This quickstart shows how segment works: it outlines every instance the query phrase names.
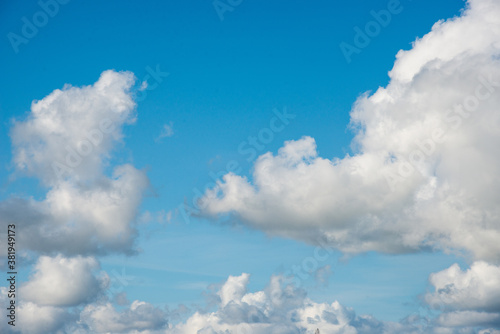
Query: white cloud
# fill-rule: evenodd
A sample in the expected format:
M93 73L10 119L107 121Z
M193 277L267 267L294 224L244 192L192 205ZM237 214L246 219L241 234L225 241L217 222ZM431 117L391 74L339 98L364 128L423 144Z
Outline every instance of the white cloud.
M388 322L380 321L369 315L358 315L350 308L343 306L337 301L330 303L318 303L308 298L304 290L286 284L286 279L280 276L272 276L267 287L260 291L252 292L247 291L250 276L245 273L239 276L230 276L215 295L219 297L219 302L215 311L211 312L196 312L184 322L178 324L165 332L171 334L208 333L223 334L227 333L242 334L264 334L313 333L318 327L322 333L341 334L397 334L401 333L416 334L462 334L466 333L495 334L500 323L500 314L468 310L449 312L439 315L435 319L415 314L408 317L399 322Z
M54 333L61 333L62 328L68 323L72 323L76 320L75 315L60 307L46 306L40 306L30 302L21 302L19 298L19 294L16 294L16 313L15 326L11 326L6 322L14 320L7 317L0 322L0 333L7 333L39 334ZM10 301L15 299L8 298L8 289L4 287L0 287L0 304L5 305L5 309L10 303Z
M220 302L216 311L207 313L196 312L186 321L172 328L168 333L177 334L200 333L268 334L303 333L312 333L319 327L323 333L341 333L345 334L366 333L410 333L418 328L411 325L406 325L395 323L383 323L370 316L356 316L353 310L345 307L336 301L330 304L326 303L316 303L308 298L303 290L285 284L285 280L280 276L273 276L265 289L255 292L247 292L247 286L249 282L249 274L243 274L239 276L230 276L217 293L220 298Z
M500 327L500 267L480 261L472 264L468 270L461 270L457 263L444 270L430 275L429 279L434 291L427 293L424 298L427 303L433 308L445 311L439 315L435 321L438 326L443 326L446 328L470 328L478 326L485 327L491 326ZM481 331L481 333L487 333L487 331Z
M430 275L429 280L435 290L426 294L425 299L428 304L435 308L439 308L457 310L489 311L500 312L500 267L483 262L474 262L470 268L464 271L456 264L444 270Z
M137 300L129 304L125 294L119 294L120 309L116 309L111 303L105 293L109 287L109 276L104 272L99 272L99 264L93 257L79 257L67 258L59 255L53 258L41 256L34 267L35 271L30 280L22 285L16 299L18 316L15 329L19 329L21 333L34 334L57 333L120 333L139 334L166 333L168 313L163 310L148 303ZM7 298L7 288L1 287L0 292L0 303L7 305L10 299ZM11 327L2 322L0 330L6 333L12 333Z
M489 326L493 325L500 326L500 313L494 313L471 311L458 311L454 312L449 312L441 314L437 319L437 323L442 326L451 327L464 327Z
M35 334L48 332L61 333L68 332L82 334L93 333L154 334L190 334L194 333L237 334L268 334L313 333L318 327L323 333L340 334L397 334L401 333L424 334L438 333L461 334L466 333L495 334L499 325L500 315L496 313L464 310L447 312L434 319L413 315L399 322L388 322L380 321L369 315L358 315L350 308L343 306L337 301L330 303L318 303L308 298L305 291L287 283L283 276L272 276L266 288L255 292L248 292L249 275L245 273L239 276L230 276L213 296L218 301L212 311L196 311L185 320L175 324L168 324L168 318L176 314L137 300L128 305L117 308L104 298L81 307L71 309L51 306L41 306L35 303L22 301L19 310L23 320L22 332ZM3 287L0 301L5 302L7 290ZM63 269L67 271L72 267L66 262ZM179 312L186 314L186 309L182 306ZM78 276L78 270L72 274L74 279ZM52 293L49 287L45 294ZM47 287L39 285L40 290Z
M500 161L500 111L500 2L491 0L471 0L461 17L437 23L431 32L415 42L411 50L399 53L387 87L378 89L374 94L361 96L354 105L351 114L351 126L356 134L353 144L356 154L330 160L318 156L314 139L309 137L287 142L274 157L270 152L263 155L255 162L252 181L233 174L227 174L215 189L207 192L201 203L206 215L234 214L247 224L270 233L314 243L321 241L345 252L355 253L373 250L390 253L412 252L424 249L465 250L478 259L500 261L500 209L498 205Z
M12 141L14 160L17 169L37 177L50 185L57 184L60 180L69 178L79 180L93 179L101 175L104 159L108 158L114 143L123 137L121 130L122 124L134 122L133 111L135 107L130 91L135 79L133 74L129 72L117 72L110 70L102 73L100 78L94 85L82 87L74 87L67 85L61 90L57 89L41 100L33 102L28 117L22 121L15 121L10 133Z
M482 330L477 334L500 334L500 330L496 330L496 329L491 328L489 329Z
M256 162L253 181L231 174L205 198L206 214L234 213L248 224L271 233L313 242L324 241L346 252L379 251L394 253L413 251L424 248L465 249L481 259L500 260L499 192L500 86L500 4L493 0L470 0L470 7L461 17L436 24L430 33L414 43L412 50L398 53L389 85L357 100L351 114L351 124L356 132L356 155L332 160L319 157L314 139L308 137L285 143L276 156L266 153ZM30 280L21 287L23 299L19 304L20 328L23 333L222 333L253 334L314 332L317 327L324 333L475 333L473 326L500 327L500 268L483 262L476 262L465 272L455 265L429 277L436 291L426 294L425 299L431 306L446 310L434 320L435 328L428 319L412 318L400 323L382 322L370 316L360 315L336 301L329 303L317 303L307 298L305 291L286 284L281 276L273 276L266 289L248 293L249 275L231 276L216 294L219 303L213 312L196 312L185 321L175 326L167 326L167 312L145 302L135 301L127 308L116 309L107 299L95 301L106 286L107 276L95 276L99 267L95 258L66 255L105 253L111 251L131 252L136 235L135 219L148 179L144 173L129 165L115 167L111 178L103 174L113 148L122 137L122 125L133 122L135 104L129 92L135 78L128 72L105 71L94 85L80 88L67 86L34 103L26 120L15 122L11 132L16 170L39 178L49 188L44 199L12 198L0 203L0 222L17 221L20 248L51 254L61 251L64 255L40 257ZM165 125L158 139L174 135L171 123ZM122 307L128 302L124 293L116 296ZM499 333L494 329L484 329L481 334ZM320 281L326 270L317 270ZM2 287L0 301L7 301ZM8 331L4 321L0 326L1 331ZM152 214L146 213L144 221L150 220Z
M410 82L427 66L435 64L431 69L435 66L439 67L438 62L446 62L453 61L459 56L464 54L473 55L480 55L486 52L496 53L498 45L498 37L500 30L498 23L498 2L494 0L473 0L467 2L469 8L464 15L446 21L442 20L435 23L431 33L415 41L411 51L398 51L397 60L394 67L390 73L391 78L404 82Z
M67 86L61 90L56 90L41 100L34 102L26 119L15 121L11 132L14 160L17 170L37 177L49 187L44 199L20 198L13 197L0 203L0 221L5 224L10 221L15 221L20 235L18 242L20 247L44 253L85 254L105 253L110 251L132 253L136 234L135 223L138 208L149 182L145 173L128 164L113 167L111 177L104 175L103 168L107 166L113 146L123 137L122 128L125 123L132 123L135 119L133 113L135 106L130 90L135 80L131 72L116 72L110 70L102 73L95 85L80 87Z
M149 181L143 172L129 165L116 167L112 178L102 178L96 183L85 185L64 181L53 187L42 201L31 199L12 198L0 203L0 221L15 221L19 234L18 243L20 247L44 253L52 253L59 252L72 255L78 254L103 253L112 251L130 253L133 249L136 234L135 223L138 208L142 200L142 195L149 185Z
M170 137L174 135L173 124L173 122L169 122L168 124L164 124L160 133L156 140L158 141L159 140L166 137Z
M16 327L24 334L35 334L58 333L64 333L63 329L67 323L70 323L76 320L74 315L62 308L49 306L40 306L34 303L28 302L29 303L24 303L19 307L18 316Z
M240 276L230 276L220 290L218 294L221 300L221 305L226 306L229 302L241 300L246 293L246 287L249 281L250 275L245 273Z
M95 300L106 287L109 280L105 274L98 277L94 274L99 268L99 264L94 258L88 257L82 257L66 258L59 255L53 258L46 256L41 256L34 267L34 273L28 282L21 287L21 295L25 301L29 301L42 306L75 306Z
M102 304L92 304L85 307L80 316L80 322L87 327L89 333L144 333L144 334L164 328L167 324L165 312L148 303L135 300L127 309L121 311L117 311L112 304L108 303Z
M31 109L25 120L14 121L11 133L14 161L17 171L36 177L48 188L43 199L12 197L0 202L0 223L6 225L15 222L18 248L57 256L41 256L34 267L34 272L29 281L20 285L19 314L21 319L19 327L22 333L42 333L85 332L86 328L77 328L75 321L80 307L103 297L109 279L105 273L98 273L99 265L93 257L82 257L81 254L102 254L110 252L133 252L136 233L135 224L138 208L149 182L145 174L130 165L115 166L110 177L104 174L104 167L108 167L111 150L122 138L122 126L135 121L133 113L135 106L130 89L135 80L132 73L124 72L105 71L94 85L83 87L66 86L61 90L56 90L40 101L33 102ZM6 248L1 248L1 255L5 256Z

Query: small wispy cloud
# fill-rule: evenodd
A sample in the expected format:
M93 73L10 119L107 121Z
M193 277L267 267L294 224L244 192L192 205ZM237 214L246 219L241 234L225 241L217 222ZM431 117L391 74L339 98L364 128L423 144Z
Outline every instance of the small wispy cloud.
M173 126L173 122L169 122L168 124L164 124L161 131L159 135L156 139L156 141L159 141L164 138L168 137L172 137L174 134Z

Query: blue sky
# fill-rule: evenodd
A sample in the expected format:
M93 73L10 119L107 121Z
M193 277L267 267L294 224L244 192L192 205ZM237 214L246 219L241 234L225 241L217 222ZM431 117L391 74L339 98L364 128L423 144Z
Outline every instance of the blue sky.
M337 302L361 315L370 315L382 322L400 322L411 314L434 320L438 312L481 311L451 304L440 309L431 305L432 289L428 276L458 263L466 276L474 262L483 260L494 267L498 254L462 240L452 223L443 222L443 230L419 233L408 229L403 221L424 226L441 224L407 212L422 210L422 216L453 217L427 205L408 207L406 202L421 193L426 181L412 178L412 188L381 205L386 195L373 193L373 183L358 188L357 181L341 181L331 188L328 177L310 201L318 211L304 220L290 218L298 204L271 196L273 187L264 180L257 157L267 153L269 166L288 179L279 184L284 195L314 182L294 185L302 176L278 159L280 148L302 144L317 153L303 158L310 175L324 175L312 167L319 159L348 161L346 157L366 156L387 146L369 130L391 123L374 117L385 111L374 94L381 87L411 86L418 101L404 102L396 108L422 108L422 120L432 119L424 113L445 108L435 100L433 87L443 87L443 101L451 95L440 82L456 82L455 92L463 98L471 90L459 81L499 68L481 58L464 59L458 51L450 57L445 51L457 49L453 33L444 25L440 43L439 31L416 46L411 43L429 33L436 22L460 16L467 5L464 1L360 1L222 1L232 9L220 14L212 1L105 1L70 1L58 5L57 12L38 28L37 34L14 46L8 34L23 36L24 17L31 23L43 7L35 1L21 2L7 1L0 5L1 64L0 99L0 156L3 168L0 174L2 211L17 197L45 203L48 194L62 185L44 177L35 158L31 172L16 165L21 144L37 140L14 130L18 124L27 124L33 117L32 104L68 84L77 88L95 84L105 70L133 72L135 80L127 92L137 102L130 110L129 124L117 123L124 137L104 149L98 157L103 173L85 180L83 174L64 181L89 190L97 179L111 178L116 167L128 163L149 179L131 220L127 221L132 245L81 251L37 247L18 250L19 283L28 293L41 285L44 271L40 256L73 258L80 255L94 257L109 281L103 296L69 304L43 303L43 296L21 297L42 307L55 307L62 320L46 325L55 333L75 330L72 315L108 302L119 311L130 306L115 299L117 293L131 301L140 300L157 309L176 309L181 303L190 309L179 319L167 319L149 329L88 323L78 330L96 332L120 328L124 332L195 332L187 320L196 310L205 308L211 285L219 287L230 277L250 273L249 292L264 291L273 275L283 275L313 256L320 236L329 240L333 252L300 282L309 299L319 304ZM435 170L430 182L477 195L470 203L495 190L497 179L491 189L460 180L459 175L471 175L468 165L459 172L448 168L457 156L452 144L464 142L455 135L428 165ZM246 188L238 181L224 180L238 190L236 195L226 188L218 188L219 198L208 198L208 208L187 218L179 209L215 187L214 179L226 174L228 162L253 187L263 190L239 202ZM364 30L368 22L374 22L373 12L387 11L392 6L399 8L360 50L346 58L340 46L343 42L355 46L356 26ZM480 47L467 35L459 45L467 55L497 54L498 36L492 33ZM494 154L488 145L476 144L477 152L464 149L461 156L466 160L476 159L486 174L498 171L499 162L477 158ZM420 124L417 116L408 116L408 124L393 113L396 130L384 132L384 141L404 143L411 124ZM361 233L364 225L354 225L368 216L395 222L391 229L374 230L369 236ZM366 196L367 216L359 217L342 209ZM340 238L331 220L354 226L352 243ZM474 0L476 18L498 8L491 0ZM467 212L497 218L495 205L475 205ZM472 330L500 328L496 312L484 324L463 326ZM415 58L432 53L446 65L421 65ZM322 200L333 193L345 193L346 202L329 204ZM348 126L356 111L366 131ZM487 113L499 99L495 90L497 100L490 99L478 108ZM479 139L470 122L461 134ZM21 325L21 332L36 333L36 324ZM431 95L420 107L417 95L426 90ZM460 62L484 64L469 69L458 70ZM498 231L498 219L482 224ZM414 48L415 59L397 52ZM494 19L485 19L485 29L494 30ZM445 326L445 321L429 320L430 326ZM59 113L72 112L71 103L59 109ZM73 102L78 110L90 98ZM464 218L464 230L477 224ZM413 70L416 74L407 82L401 79ZM377 167L368 167L367 175L377 174ZM233 333L243 333L240 328L227 327ZM291 115L286 121L278 120L283 113ZM373 241L378 232L386 241ZM431 38L444 48L435 50ZM252 139L259 141L250 155ZM388 153L398 155L397 149L386 148ZM314 138L313 150L305 138ZM271 124L284 125L270 132ZM478 231L478 244L486 244ZM207 304L212 313L218 306ZM124 274L126 284L117 283ZM356 188L359 194L349 195Z

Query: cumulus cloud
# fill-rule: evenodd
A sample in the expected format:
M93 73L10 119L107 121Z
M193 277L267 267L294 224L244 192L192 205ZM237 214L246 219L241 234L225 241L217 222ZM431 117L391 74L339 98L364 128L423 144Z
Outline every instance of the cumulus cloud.
M40 334L53 333L61 333L62 329L69 323L76 321L77 317L72 313L65 309L60 307L48 306L40 306L31 302L20 302L18 298L16 301L16 315L15 326L8 325L7 321L12 321L8 317L6 321L0 321L0 333L7 333ZM12 299L8 297L8 289L4 287L0 287L0 304L5 306L9 305Z
M457 329L457 333L464 328L485 327L500 328L500 267L481 261L473 263L468 269L462 270L457 263L448 268L430 275L429 281L433 289L424 295L425 302L432 308L444 311L434 321L435 328L454 333L453 328ZM492 329L478 331L482 334L498 332Z
M93 301L107 286L109 279L105 273L99 276L93 275L99 267L98 261L91 257L82 257L66 258L59 255L53 258L46 256L41 256L38 260L34 267L34 273L28 282L21 287L21 294L24 300L29 301L44 306L75 306Z
M157 141L161 140L163 138L170 137L174 135L173 124L173 122L169 122L168 124L164 124L162 129L159 135L156 140Z
M216 294L220 297L217 311L205 313L197 312L184 322L173 327L168 333L178 334L197 333L227 333L244 334L313 333L319 327L323 333L396 333L418 331L418 326L399 323L381 322L370 316L357 316L353 310L342 305L336 301L332 303L317 303L307 298L305 291L285 283L285 279L281 276L273 276L265 289L255 292L248 292L249 275L244 273L239 276L230 276Z
M479 331L479 334L500 334L500 330L495 330L497 329L489 328L491 329L487 329Z
M500 326L500 313L493 313L473 311L457 311L455 312L447 312L442 314L438 316L437 322L440 326L444 326L449 328L458 327L465 327L467 328L479 326Z
M240 300L246 293L246 287L248 284L250 275L245 273L240 276L230 276L224 285L223 285L218 294L220 298L222 306L226 306L229 302L236 300Z
M286 283L286 279L281 276L272 276L267 287L262 290L250 293L247 289L250 276L244 273L239 276L230 276L215 294L219 299L216 311L210 312L197 311L185 321L172 327L164 333L173 334L204 333L219 334L267 334L314 333L318 327L322 333L341 334L397 334L401 333L422 334L448 334L471 333L492 334L498 332L493 328L498 327L498 315L490 313L474 311L461 311L461 313L448 313L432 318L415 314L408 317L399 322L393 322L381 321L370 315L357 315L351 308L344 306L337 301L330 303L318 303L308 298L304 290Z
M470 310L491 311L500 312L500 267L482 261L473 263L469 269L463 270L456 264L444 270L430 275L429 280L435 291L425 294L425 299L428 304L435 308L439 308L459 310Z
M254 292L247 291L251 275L244 273L239 276L230 276L213 294L216 301L215 309L208 311L197 310L185 320L175 324L169 323L168 319L173 313L142 301L135 301L117 308L104 298L76 308L65 308L58 306L45 306L32 302L22 301L18 311L23 321L21 329L22 333L73 333L174 334L210 333L215 334L269 334L312 333L318 328L324 333L339 334L392 334L407 333L420 334L445 333L452 334L465 333L496 334L500 318L499 314L490 312L463 310L446 312L433 319L416 315L410 316L400 322L381 321L370 315L357 315L354 310L335 301L331 303L319 303L308 298L304 290L287 283L286 277L272 276L268 284L264 289ZM6 302L6 288L1 288L0 301ZM181 309L182 314L187 310Z
M447 251L466 251L478 259L500 261L500 208L497 203L500 190L500 148L497 144L500 138L500 2L491 0L471 0L461 16L436 23L428 34L415 41L411 50L399 52L390 76L390 83L371 94L364 94L353 104L350 126L356 134L352 144L355 153L341 158L328 159L318 156L315 139L308 137L286 142L276 155L267 152L255 162L252 180L230 173L214 188L208 191L200 202L206 215L234 214L244 223L272 234L303 240L312 244L326 243L345 252L355 253L374 250L389 253L413 252L425 249L439 249Z
M110 251L132 253L136 234L135 223L138 209L144 192L150 184L145 173L128 164L114 167L110 178L102 170L109 163L110 153L116 143L123 137L122 128L125 123L131 123L135 120L134 113L135 104L130 89L135 79L131 72L105 71L94 85L79 87L66 86L61 90L56 90L41 100L33 102L30 112L25 119L14 121L11 133L14 160L17 171L37 177L49 188L44 199L12 197L0 203L0 223L16 222L19 236L18 243L20 247L44 253L87 254L105 253Z
M12 141L14 160L15 165L18 170L37 177L48 184L58 183L60 179L72 178L78 180L86 180L100 176L104 161L107 157L115 142L123 137L121 128L124 123L132 123L135 119L132 114L135 107L130 91L135 79L131 72L117 72L109 70L102 73L98 81L93 85L81 87L73 87L67 84L62 90L57 89L41 100L33 102L30 112L25 120L14 122L10 135Z
M80 322L87 329L89 333L149 333L164 328L167 324L166 317L166 313L160 309L148 303L136 300L126 309L118 312L111 303L99 304L92 304L87 306L80 315Z
M5 320L0 325L0 332L5 333L18 333L29 334L64 333L87 334L91 333L166 334L168 329L167 317L168 312L145 302L136 300L129 305L124 305L118 310L104 297L94 301L89 300L88 296L94 292L105 288L106 275L99 280L90 273L99 266L93 258L80 258L66 259L59 257L52 259L43 256L37 264L38 272L22 290L16 305L18 314L15 327L9 326ZM8 290L2 286L0 290L0 302L6 306L10 300L7 296Z
M40 306L34 303L28 302L22 304L19 308L19 319L17 322L16 327L24 334L35 334L58 333L64 333L63 329L69 323L76 321L75 315L61 307L44 306Z
M59 252L72 255L81 254L99 254L112 251L132 253L136 234L135 223L138 208L142 200L142 195L149 185L149 181L143 172L136 169L130 165L124 165L116 168L112 178L103 178L97 183L89 185L81 185L66 181L62 182L47 192L45 200L39 201L29 198L12 198L0 203L1 221L6 224L10 221L14 221L19 234L18 243L20 247L44 253L55 253Z
M169 328L165 333L172 334L205 333L220 334L265 334L314 333L318 327L322 333L341 334L397 334L401 333L424 334L457 334L461 333L480 334L496 334L500 318L498 313L482 311L474 305L475 310L455 310L438 315L435 318L414 314L398 322L381 321L370 315L357 315L354 310L335 301L331 303L319 303L308 298L305 291L290 284L281 276L272 276L268 285L260 291L251 292L247 290L251 275L244 273L239 276L230 276L214 295L218 301L216 310L209 312L197 311L185 321ZM438 275L445 275L445 271L431 275L431 280ZM484 271L483 279L494 273ZM478 270L476 264L471 271ZM496 295L490 297L493 302Z
M123 125L133 123L135 103L130 90L135 80L134 75L128 72L105 71L94 85L82 87L65 86L62 90L56 90L41 100L33 102L30 112L25 119L14 121L11 132L14 162L17 172L38 178L47 188L46 194L40 199L13 196L0 203L0 222L5 225L15 222L18 248L52 256L40 256L33 269L33 274L26 283L22 283L18 309L21 320L19 327L22 333L89 333L117 331L131 332L143 328L160 328L165 321L163 313L146 303L134 302L127 311L115 311L106 300L105 291L110 282L107 274L99 271L99 265L96 258L82 255L116 252L132 253L137 232L135 227L138 208L149 182L145 173L128 164L112 167L110 176L105 174L114 146L121 141ZM81 314L88 321L88 325L81 326L77 316ZM122 298L121 303L127 303L126 298ZM5 247L0 252L5 256ZM88 326L98 329L90 331Z

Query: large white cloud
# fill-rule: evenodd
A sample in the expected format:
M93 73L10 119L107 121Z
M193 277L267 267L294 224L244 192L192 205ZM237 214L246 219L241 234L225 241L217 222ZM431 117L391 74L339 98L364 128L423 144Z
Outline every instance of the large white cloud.
M200 204L207 215L233 213L247 224L270 233L298 239L313 243L324 242L343 251L353 253L373 250L391 253L408 252L424 249L466 250L478 259L500 261L500 208L497 203L500 190L500 105L500 2L491 0L471 0L460 17L437 23L430 33L415 42L411 50L398 53L388 86L379 89L372 95L365 94L356 101L351 112L351 126L355 132L353 147L356 154L332 159L318 157L314 139L309 137L287 142L275 155L265 153L255 162L252 180L228 173L215 189L207 191Z
M130 253L134 251L134 242L137 232L135 226L137 211L149 182L145 173L128 164L113 167L111 176L106 175L112 149L123 137L122 128L125 123L134 123L134 103L131 88L135 80L131 72L105 71L94 85L82 87L65 86L62 90L56 90L40 101L33 102L30 112L25 119L14 121L11 133L16 171L38 178L48 189L43 199L12 197L0 203L0 221L4 224L15 223L18 249L48 254L60 254L55 256L41 256L34 266L34 272L30 279L20 286L19 313L22 325L18 326L22 333L105 333L110 332L149 333L153 330L162 328L166 323L165 313L149 304L136 301L127 309L118 311L107 301L106 290L109 278L104 272L98 272L99 264L94 257L84 257L80 254L103 254L112 251Z
M75 306L93 301L104 291L107 286L109 279L104 273L96 277L96 272L99 268L98 261L91 257L82 257L66 258L59 255L53 258L46 256L40 257L34 267L34 273L28 282L21 287L21 296L23 296L23 300L32 302L42 306Z
M135 79L131 72L105 71L94 85L79 87L66 86L61 90L56 90L40 101L33 102L30 112L25 119L15 121L11 133L16 170L37 177L49 188L44 199L12 197L0 203L0 223L5 224L15 223L18 230L18 244L21 248L52 254L61 252L69 255L114 252L133 252L136 233L135 224L138 208L149 182L145 173L128 164L113 167L111 178L103 173L110 161L110 153L114 146L122 137L123 124L133 122L135 103L132 97L131 87Z

